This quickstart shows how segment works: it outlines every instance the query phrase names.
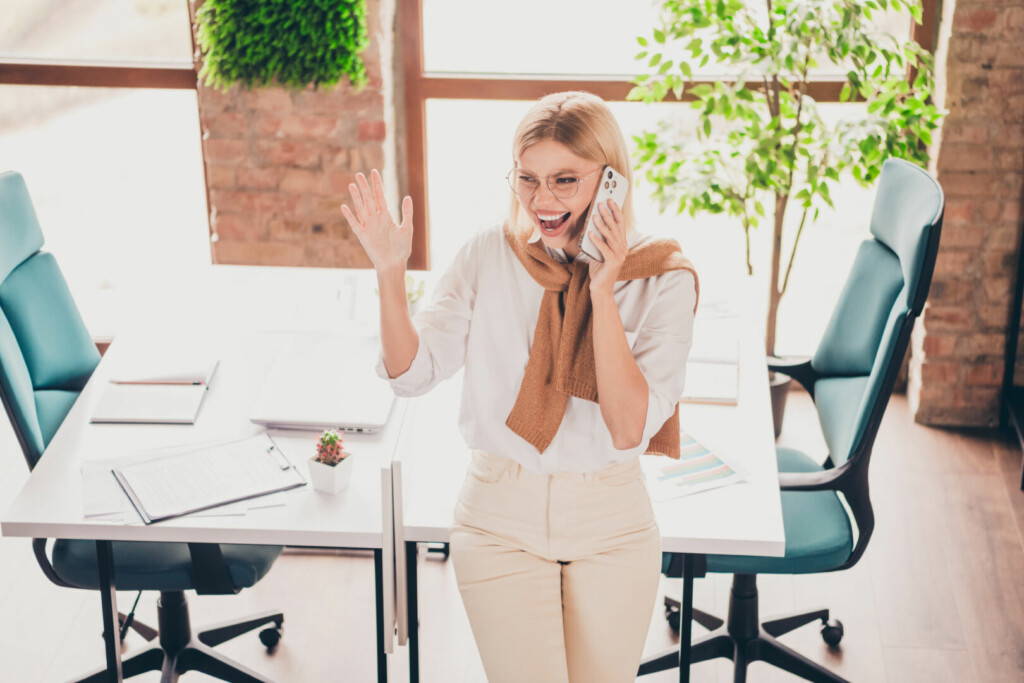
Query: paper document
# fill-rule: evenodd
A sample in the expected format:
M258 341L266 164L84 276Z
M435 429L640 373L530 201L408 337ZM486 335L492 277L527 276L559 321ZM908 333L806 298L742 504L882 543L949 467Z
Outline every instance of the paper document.
M266 433L240 440L208 446L182 453L158 457L114 468L113 474L143 520L150 523L283 491L305 485L303 477Z
M699 442L690 434L681 432L680 460L660 456L651 466L644 462L649 492L653 500L660 501L687 495L744 481L743 477L717 454Z

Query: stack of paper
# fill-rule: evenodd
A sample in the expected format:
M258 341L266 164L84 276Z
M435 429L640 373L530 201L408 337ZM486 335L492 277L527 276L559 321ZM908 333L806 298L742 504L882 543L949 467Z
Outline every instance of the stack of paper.
M685 382L685 388L680 400L689 403L703 403L727 405L735 405L738 401L738 364L695 362L691 361L687 363Z
M739 374L739 351L738 318L734 316L724 316L708 318L698 316L694 328L694 342L688 358L684 392L680 398L683 402L734 405L738 402Z

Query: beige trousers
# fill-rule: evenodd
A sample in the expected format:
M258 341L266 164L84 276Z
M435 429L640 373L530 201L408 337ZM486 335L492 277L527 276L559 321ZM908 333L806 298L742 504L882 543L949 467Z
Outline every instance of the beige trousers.
M527 471L512 459L475 450L456 508L449 546L457 580L489 683L622 683L635 680L656 598L661 566L660 537L639 462L618 463L595 473L561 473L542 475Z

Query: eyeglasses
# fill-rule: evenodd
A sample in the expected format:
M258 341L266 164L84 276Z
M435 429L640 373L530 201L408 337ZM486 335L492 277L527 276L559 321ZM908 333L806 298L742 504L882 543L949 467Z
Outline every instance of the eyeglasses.
M601 167L584 174L570 173L562 173L546 177L546 186L553 195L561 199L566 199L575 196L584 178L600 171ZM540 185L540 180L534 175L521 169L513 168L507 173L506 178L511 189L524 201L531 199Z

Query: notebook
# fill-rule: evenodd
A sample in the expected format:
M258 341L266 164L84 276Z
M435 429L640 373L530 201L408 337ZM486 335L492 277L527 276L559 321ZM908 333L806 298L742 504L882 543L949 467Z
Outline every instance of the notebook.
M186 385L158 384L125 384L107 383L89 421L93 423L194 424L208 389L206 384Z
M174 385L209 384L219 364L219 360L206 357L164 357L159 359L143 358L118 364L111 373L110 381L114 383L127 384L170 384Z
M306 481L268 434L262 433L252 437L203 447L191 451L153 458L113 468L112 473L143 521L147 524L303 486Z

